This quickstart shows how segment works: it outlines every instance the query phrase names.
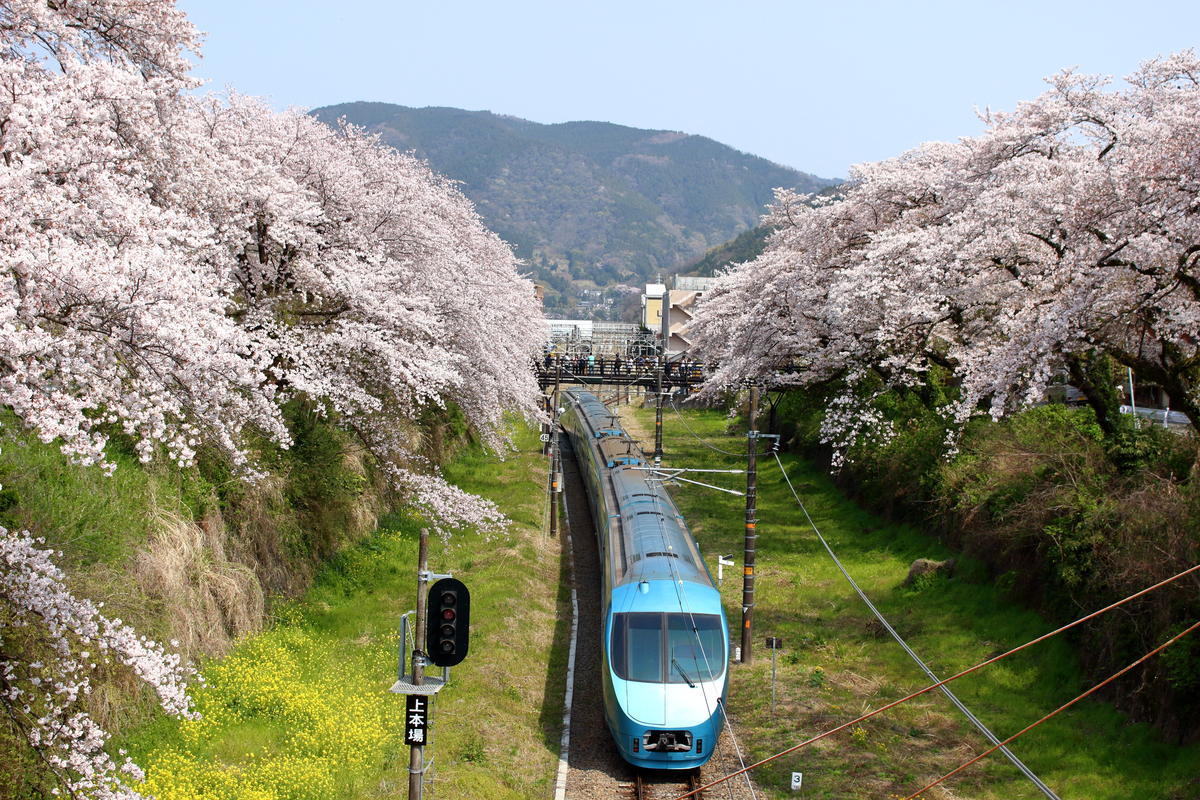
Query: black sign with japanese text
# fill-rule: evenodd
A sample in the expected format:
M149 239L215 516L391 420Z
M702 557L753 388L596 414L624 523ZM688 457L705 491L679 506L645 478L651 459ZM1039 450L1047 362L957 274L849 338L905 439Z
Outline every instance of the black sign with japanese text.
M425 745L427 740L429 697L420 695L406 695L405 730L405 745Z

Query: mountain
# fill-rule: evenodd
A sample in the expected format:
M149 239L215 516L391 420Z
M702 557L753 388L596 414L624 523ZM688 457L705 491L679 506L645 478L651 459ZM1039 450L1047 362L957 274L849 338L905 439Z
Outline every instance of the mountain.
M701 259L682 266L679 271L710 278L735 263L743 263L754 259L764 251L770 229L764 226L758 226L742 233L732 240L709 250Z
M383 103L357 102L317 108L311 113L328 124L342 118L379 134L386 143L427 160L433 169L458 181L487 224L514 246L539 282L547 286L547 307L600 316L613 307L610 287L639 284L697 258L755 225L777 186L815 192L835 183L744 153L705 137L669 131L644 130L602 122L572 122L548 125L488 112L433 107L415 108Z

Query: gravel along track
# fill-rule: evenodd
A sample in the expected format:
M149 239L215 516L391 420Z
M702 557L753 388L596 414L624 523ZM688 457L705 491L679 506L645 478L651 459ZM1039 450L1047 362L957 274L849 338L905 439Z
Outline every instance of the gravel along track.
M569 800L608 800L634 797L635 772L618 754L605 725L600 670L600 570L595 533L588 502L574 454L566 437L560 436L562 451L563 490L567 521L570 526L579 617L566 796ZM667 800L688 791L686 774L669 771L643 771L645 800ZM700 786L741 767L728 727L721 737L713 757L700 769ZM756 791L749 788L745 777L741 776L704 792L704 800L754 800Z

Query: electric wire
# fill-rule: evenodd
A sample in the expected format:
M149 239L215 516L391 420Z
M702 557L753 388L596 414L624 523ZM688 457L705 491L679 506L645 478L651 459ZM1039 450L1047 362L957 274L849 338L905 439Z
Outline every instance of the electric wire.
M999 749L1049 797L1057 799L1056 795L1005 747L1008 743L1031 728L1063 710L1171 644L1199 625L1195 625L1172 639L1141 659L1069 703L1010 738L1001 742L946 688L946 684L1038 643L1199 570L1199 564L1026 643L960 672L941 681L908 646L882 615L849 574L823 536L797 493L777 452L773 453L784 479L810 525L841 572L859 596L884 626L934 683L916 692L807 740L747 767L738 748L738 755L742 769L679 796L676 800L683 800L740 774L748 774L751 770L932 690L941 689L955 704L992 742L993 746L978 757L959 768L956 772ZM697 441L715 451L729 455L743 455L717 448L707 443L688 426L673 400L670 404L684 427ZM936 782L905 799L911 800L934 786ZM949 773L938 781L943 780L955 773Z
M703 642L700 637L693 613L684 593L679 588L682 582L673 559L667 559L672 576L672 581L680 608L687 614L694 635L704 661L706 675L712 677L711 665ZM744 768L745 762L732 731L732 726L727 716L725 703L718 697L715 705L722 717L723 723L727 728L740 764ZM668 547L665 528L663 521L664 517L660 514L658 521L660 539L664 548ZM705 681L699 681L706 709L710 706ZM744 773L751 798L758 799L748 773ZM661 501L658 492L654 492L654 501L656 505ZM729 793L732 798L732 784L727 784ZM660 490L665 492L665 487L660 485ZM680 518L677 512L675 517ZM669 642L669 630L667 636ZM645 479L648 485L649 480Z
M997 662L1071 629L1196 572L1200 570L1200 563L1130 595L1005 652L967 668L945 679L904 696L781 751L746 767L746 771L752 770L884 712ZM675 800L681 800L737 776L741 772L734 772L686 794L678 796Z
M953 770L943 775L904 799L914 800L925 792L986 757L1002 746L1006 745L1022 735L1089 696L1165 649L1188 634L1200 627L1200 620L1191 626L1086 691L1027 726L998 744L972 758Z
M694 614L685 593L681 590L682 578L673 559L666 559L676 600L682 612L686 613L695 639L705 666L705 675L711 679L713 673L709 656L699 633ZM652 487L648 476L637 473L637 477L645 483L652 497L658 513L656 517L660 545L663 551L671 550L664 523L665 515L664 510L673 512L672 516L678 520L682 518L669 500L665 503L659 493L666 490L662 484ZM725 703L718 697L715 704L716 709L721 715L723 723L729 733L736 754L741 766L745 768L745 761L732 730ZM706 709L711 706L707 690L706 681L702 679L699 683ZM744 773L747 786L753 799L758 799L748 773ZM728 794L732 799L732 784L727 783ZM638 448L644 462L646 453ZM663 632L669 642L669 629ZM631 607L632 597L626 607Z
M727 712L726 704L719 697L716 704L740 765L743 769L746 784L752 798L757 799L757 795L749 775L745 770L746 764ZM711 665L703 642L700 638L690 606L685 600L681 592L676 587L676 594L682 610L686 610L705 665L706 674L712 675ZM675 584L679 584L679 577L675 564L669 560L669 564ZM660 534L664 547L666 545L666 536L661 516L658 518ZM732 783L726 783L728 796L733 797ZM701 682L706 708L709 704L706 690ZM655 503L659 502L658 492L653 492ZM660 483L659 488L665 491L665 487ZM644 479L649 486L650 481L648 477ZM642 452L643 460L646 455Z
M717 447L707 442L694 431L688 424L672 398L670 401L670 406L687 432L701 444L706 447L716 452L727 455L737 457L741 457L747 455L743 452L734 452L725 450Z
M722 716L736 755L742 769L742 773L745 779L746 784L751 794L752 798L756 798L756 796L742 752L726 710L725 704L722 702L721 707ZM731 781L726 783L729 788L728 796L733 797L732 786Z
M819 529L795 489L777 452L773 451L776 462L789 488L810 526L837 567L855 592L885 629L926 675L934 682L939 682L939 678L905 641L869 598L849 573ZM961 713L1027 777L1048 799L1059 800L1058 796L1019 758L1000 742L999 738L947 687L943 684L939 688Z

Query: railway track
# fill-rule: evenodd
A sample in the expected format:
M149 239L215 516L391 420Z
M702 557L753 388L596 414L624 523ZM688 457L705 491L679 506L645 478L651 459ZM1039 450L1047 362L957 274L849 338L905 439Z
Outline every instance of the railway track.
M702 785L698 769L688 770L682 782L679 775L670 773L651 773L644 770L636 770L634 775L627 788L627 796L633 800L668 800L683 794L694 791ZM704 792L691 796L696 800L705 800Z

